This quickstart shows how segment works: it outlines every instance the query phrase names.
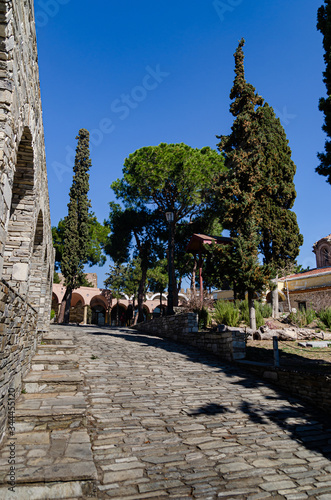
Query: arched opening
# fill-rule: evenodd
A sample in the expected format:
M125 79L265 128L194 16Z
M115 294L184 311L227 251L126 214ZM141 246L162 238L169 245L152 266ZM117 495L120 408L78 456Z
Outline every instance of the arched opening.
M327 247L323 247L322 250L322 267L326 267L329 266L330 262L329 261L329 249Z
M111 325L114 326L125 326L126 322L126 308L124 305L120 304L115 304L111 311Z
M59 311L59 304L60 306L59 300L56 294L53 291L52 295L51 308L51 317L53 317L55 322L57 322L58 315Z
M166 314L167 306L162 304L162 306L158 305L153 311L153 318L156 318L167 315Z
M79 293L73 292L71 300L71 304L69 320L70 323L82 323L84 320L84 299Z
M25 128L18 148L15 172L13 181L12 194L4 253L3 274L3 278L19 293L24 297L27 295L27 284L29 275L30 247L32 236L33 218L35 203L34 180L34 169L33 158L32 137L28 128Z
M103 296L95 296L91 301L90 305L92 314L91 323L100 326L104 326L106 322L106 315L107 305Z
M284 294L279 290L278 293L278 302L279 312L282 313L285 311L286 303L286 298ZM272 301L272 293L269 291L266 296L266 300L267 304L271 305Z
M39 309L41 301L41 292L43 276L44 267L43 250L43 239L44 235L43 222L43 215L41 210L38 215L34 237L33 245L30 268L29 289L28 300L35 308Z
M143 305L143 315L144 321L146 321L150 319L151 315L149 308L145 305ZM134 310L133 324L136 324L138 317L138 306L136 306Z

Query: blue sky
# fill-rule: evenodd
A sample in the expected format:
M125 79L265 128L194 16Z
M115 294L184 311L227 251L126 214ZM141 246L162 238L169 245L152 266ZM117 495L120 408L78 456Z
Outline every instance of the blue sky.
M300 0L269 2L258 0L170 0L166 2L121 0L35 0L35 9L52 225L56 225L66 214L78 129L87 128L91 134L90 198L93 210L101 222L108 216L108 204L114 197L109 187L112 181L121 176L124 159L138 148L163 142L174 143L183 142L193 147L216 146L216 135L229 133L233 120L229 110L229 95L234 76L234 52L241 37L245 38L245 64L246 78L275 110L285 129L297 170L295 181L297 197L294 207L304 242L297 261L305 267L316 267L312 246L315 241L331 233L329 204L331 186L314 171L318 163L316 153L324 148L325 136L321 129L324 117L318 110L318 99L326 94L322 80L323 62L322 36L316 29L316 13L323 0ZM100 287L108 268L107 264L102 268L92 268L98 274Z

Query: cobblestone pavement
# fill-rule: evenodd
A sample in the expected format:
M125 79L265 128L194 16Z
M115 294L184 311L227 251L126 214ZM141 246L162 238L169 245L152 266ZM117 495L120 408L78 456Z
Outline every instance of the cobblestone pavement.
M303 403L262 382L235 366L225 364L210 355L202 354L191 348L162 339L136 333L131 330L90 327L72 327L65 330L72 332L79 358L80 371L85 377L83 392L87 403L88 429L92 443L93 457L98 473L96 498L131 500L155 498L236 499L254 500L272 498L292 500L306 499L331 500L331 431L323 427L322 420Z

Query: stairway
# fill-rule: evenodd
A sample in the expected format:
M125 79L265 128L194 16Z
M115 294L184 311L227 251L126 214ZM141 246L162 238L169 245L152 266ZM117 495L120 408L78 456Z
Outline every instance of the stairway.
M60 327L53 327L51 333L45 334L32 361L31 370L24 379L22 393L16 402L15 413L15 433L7 439L0 449L0 500L14 498L21 500L68 499L93 498L94 482L97 478L97 472L94 464L89 436L86 427L86 404L82 390L83 378L79 370L78 357L75 353L75 347L70 333L64 333ZM8 484L11 465L8 462L11 449L15 462L15 491L7 490L12 486Z

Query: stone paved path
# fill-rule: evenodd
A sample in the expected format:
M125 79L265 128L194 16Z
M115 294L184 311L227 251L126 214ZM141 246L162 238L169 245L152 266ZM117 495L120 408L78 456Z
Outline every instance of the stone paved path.
M85 377L84 392L88 407L88 422L93 454L99 477L98 498L143 499L151 498L250 499L284 498L290 500L313 498L324 500L331 500L331 434L304 404L282 394L235 367L227 365L210 356L172 342L122 329L73 328L81 370Z
M51 398L42 401L42 394L33 396L40 402L36 407L32 396L23 395L19 405L30 419L24 426L30 426L33 408L49 412L65 398L69 414L83 407L90 443L84 444L82 424L77 413L77 422L60 431L48 423L45 430L31 428L32 443L25 435L26 444L22 447L21 466L26 475L44 474L42 456L61 465L67 462L66 470L61 469L63 485L59 484L59 475L45 477L46 486L33 489L23 485L17 498L45 500L49 498L75 499L79 498L135 500L144 499L272 499L300 500L305 499L331 500L331 418L330 429L324 427L321 417L315 414L303 403L267 385L235 366L227 365L211 356L199 353L194 349L162 339L137 333L131 330L90 327L52 327L52 335L64 334L76 345L75 356L67 368L77 379L77 359L82 382L75 393L56 391L57 402ZM54 457L48 457L36 451L37 443L33 442L35 431L46 433L57 446ZM84 489L78 479L88 478L84 470L76 470L80 456L91 469L91 478L96 477L95 486L80 494ZM56 440L75 435L80 446L63 443L66 447L63 456ZM36 374L27 376L26 383L35 384ZM47 349L47 363L51 364L52 356ZM38 464L38 470L28 470ZM29 399L28 409L23 408ZM58 465L52 465L54 472ZM58 355L58 363L63 359ZM7 467L4 459L2 467Z

